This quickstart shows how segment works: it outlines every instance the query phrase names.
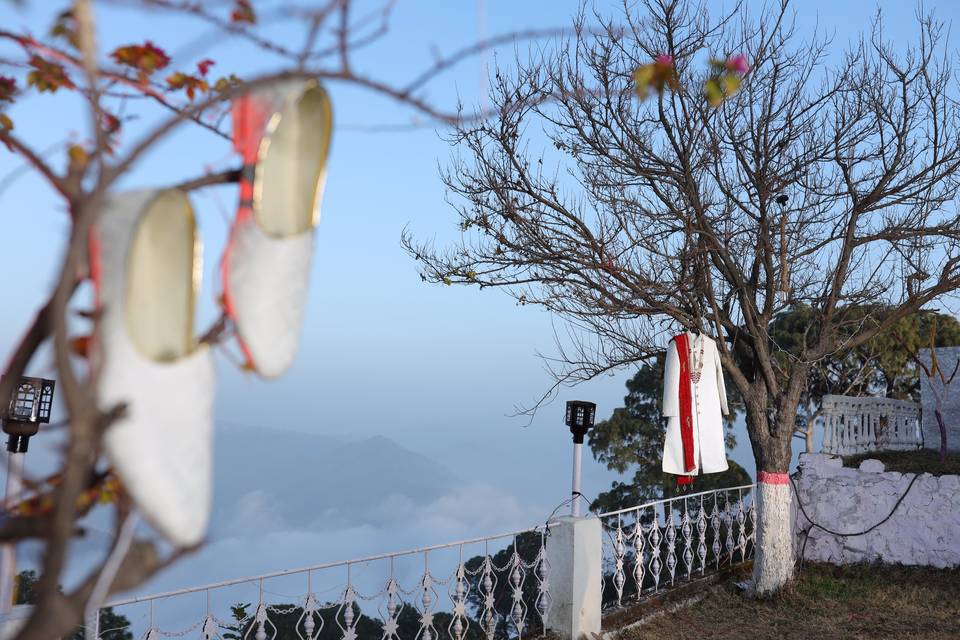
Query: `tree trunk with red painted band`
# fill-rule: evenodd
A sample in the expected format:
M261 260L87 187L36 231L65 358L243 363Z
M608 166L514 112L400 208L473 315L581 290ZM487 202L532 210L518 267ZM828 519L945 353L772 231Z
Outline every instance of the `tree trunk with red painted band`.
M762 400L748 404L746 417L757 465L757 489L754 497L757 513L753 578L753 589L759 595L773 594L794 576L794 560L793 533L791 519L792 493L788 473L791 456L790 421L787 416L796 415L795 406L792 412L781 404L777 413L784 416L782 422L771 418L768 411L769 405Z

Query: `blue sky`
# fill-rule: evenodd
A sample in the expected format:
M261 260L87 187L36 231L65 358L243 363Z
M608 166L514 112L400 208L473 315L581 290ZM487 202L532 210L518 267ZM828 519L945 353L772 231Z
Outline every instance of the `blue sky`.
M456 237L456 220L437 174L451 152L441 133L431 128L388 134L357 130L357 126L409 122L414 113L367 91L334 84L330 86L338 126L332 150L302 344L294 366L280 381L264 382L219 359L216 413L218 422L358 438L381 434L470 478L491 483L520 504L549 509L569 492L569 436L562 424L562 400L576 398L595 400L601 418L621 404L628 370L561 392L560 401L546 407L528 427L525 420L508 417L515 404L530 404L551 384L536 352L553 352L553 319L532 307L519 307L502 292L422 284L413 261L401 249L399 241L403 228L441 243ZM430 63L430 46L447 53L481 37L530 27L566 27L579 2L566 0L487 0L481 26L477 2L398 2L388 36L358 57L358 67L388 78L409 79ZM26 174L0 192L0 270L4 275L0 346L8 352L50 288L67 227L61 204L40 181ZM232 162L226 142L196 129L184 129L143 161L124 182L125 188L168 184ZM199 327L215 318L216 269L236 195L223 188L193 197L204 242L205 276ZM26 100L11 112L20 132L42 149L82 126L77 102L67 96ZM835 50L868 26L877 2L816 0L796 3L801 32L819 25L835 32ZM476 106L485 82L479 59L471 59L433 82L427 96L452 108L458 98ZM216 73L246 74L270 68L277 63L243 45L223 45L194 55L217 59ZM99 12L101 46L106 50L144 34L142 18L105 4ZM177 21L150 18L149 38L173 53L205 32ZM53 3L32 1L24 11L0 4L1 24L45 32ZM892 41L912 39L914 5L908 1L880 2ZM608 487L610 475L586 456L586 494ZM927 2L926 6L948 21L960 15L955 1ZM0 181L19 166L18 160L0 148ZM748 443L743 435L734 459L752 469ZM45 458L42 452L27 460L28 471L38 472ZM615 13L620 2L596 3L601 13ZM43 355L32 366L34 373L50 373ZM509 62L513 52L508 48L488 57ZM261 472L283 473L282 459ZM547 513L530 512L530 523L539 522ZM43 448L43 434L30 449Z
M266 382L236 369L225 359L218 361L217 418L223 422L357 436L382 433L437 458L454 460L468 451L496 469L499 452L540 447L558 457L558 500L566 489L568 444L559 403L547 408L528 429L525 420L507 418L515 405L532 402L551 382L535 352L550 353L554 343L550 316L538 310L520 307L500 292L428 286L421 282L414 262L400 249L399 238L405 225L421 237L455 238L455 221L436 171L450 150L434 128L387 134L358 131L353 127L408 122L417 114L369 92L339 85L330 85L338 126L331 155L301 350L291 371L278 382ZM26 175L0 194L5 214L0 221L0 234L9 248L0 258L4 267L20 273L15 287L18 304L0 317L0 336L10 345L48 290L57 266L56 255L67 229L61 206L38 180ZM474 3L400 3L386 40L360 57L362 66L386 78L412 78L430 63L430 45L446 53L483 37ZM163 185L202 172L207 164L220 168L232 161L227 143L202 131L184 129L138 166L123 186ZM204 242L205 277L199 327L215 318L216 270L235 196L228 188L193 197ZM21 133L36 139L40 149L62 138L65 121L79 129L77 103L60 96L22 103L11 113ZM486 36L528 27L564 26L577 3L541 2L520 3L490 2L487 7ZM437 80L429 89L429 98L452 109L458 99L476 105L484 78L476 58ZM216 73L250 73L274 65L246 48L219 47L209 54L217 60ZM103 11L101 45L107 51L137 32L136 17L122 11ZM563 395L591 398L607 412L622 399L624 376L616 376ZM195 37L177 22L154 22L149 37L172 53ZM32 11L13 14L34 32L43 31L47 16L35 2ZM5 152L0 158L0 176L15 168L18 163ZM41 356L34 365L37 373L48 371Z

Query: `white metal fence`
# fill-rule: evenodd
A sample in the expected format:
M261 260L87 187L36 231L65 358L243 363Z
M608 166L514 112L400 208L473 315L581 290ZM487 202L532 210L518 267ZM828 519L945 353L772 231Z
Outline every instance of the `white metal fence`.
M725 489L705 491L652 502L628 509L600 514L605 531L603 556L604 562L603 604L605 608L617 607L737 563L753 557L755 538L756 512L751 494L756 485L751 484Z
M125 630L144 640L178 637L226 640L478 640L507 637L520 638L541 632L549 596L545 552L546 527L262 575L147 596L112 601L107 606L131 622ZM107 640L120 629L100 628L97 637Z
M824 428L823 452L840 455L850 455L885 450L913 450L922 447L922 436L920 428L920 405L913 402L888 398L842 396L838 395L828 395L823 398L821 412Z
M473 640L518 639L543 633L551 600L550 571L546 551L552 524L522 531L236 579L152 595L114 600L105 606L128 619L128 625L107 629L109 618L102 610L97 638L114 640L126 632L141 640L186 637L208 640ZM607 608L636 600L747 559L753 556L756 514L751 496L754 484L675 497L598 515L605 532L601 549L594 550L603 561L602 600Z

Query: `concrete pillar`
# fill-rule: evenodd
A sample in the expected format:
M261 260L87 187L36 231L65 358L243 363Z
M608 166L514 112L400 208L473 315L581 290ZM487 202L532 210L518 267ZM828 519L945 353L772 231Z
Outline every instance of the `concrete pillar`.
M549 570L549 603L545 623L547 628L567 640L593 639L592 634L601 632L602 562L602 529L600 520L594 517L586 518L562 517L551 523L549 536L546 542L546 554Z

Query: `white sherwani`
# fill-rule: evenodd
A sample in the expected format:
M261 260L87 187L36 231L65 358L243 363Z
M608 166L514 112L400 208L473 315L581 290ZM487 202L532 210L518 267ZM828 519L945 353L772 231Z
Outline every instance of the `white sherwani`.
M685 383L691 385L691 408L693 421L694 469L685 471L680 426L680 404L679 399L680 369L680 358L675 340L671 340L668 346L665 367L663 401L663 415L669 419L665 440L662 467L664 472L679 475L696 475L700 473L717 473L728 469L725 450L723 420L721 414L729 414L720 358L714 341L706 336L687 332L691 359L699 357L700 345L703 340L703 364L699 381L693 385L688 379Z

